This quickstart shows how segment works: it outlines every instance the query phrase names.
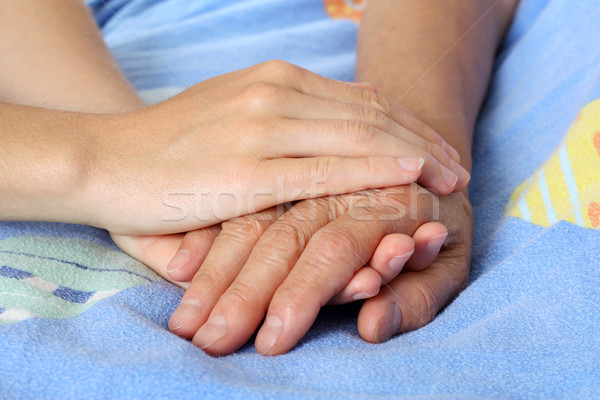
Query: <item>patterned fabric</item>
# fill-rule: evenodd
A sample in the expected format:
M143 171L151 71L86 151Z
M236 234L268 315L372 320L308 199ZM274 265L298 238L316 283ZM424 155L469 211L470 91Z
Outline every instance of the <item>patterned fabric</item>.
M324 0L325 9L329 16L333 18L345 18L354 20L355 22L359 22L362 16L362 13L366 6L367 0Z
M580 113L557 150L535 173L514 191L507 206L506 215L517 217L541 226L550 226L562 219L582 227L600 229L600 99L587 105Z
M87 240L45 236L22 236L0 240L0 324L8 324L34 317L53 318L71 318L87 310L99 301L115 294L124 289L157 281L158 277L153 271L122 253Z

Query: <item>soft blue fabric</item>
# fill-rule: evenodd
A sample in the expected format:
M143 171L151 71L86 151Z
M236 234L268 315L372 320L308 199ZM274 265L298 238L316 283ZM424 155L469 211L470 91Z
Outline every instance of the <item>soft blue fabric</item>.
M581 106L600 96L600 8L594 0L523 0L496 65L490 93L477 126L471 194L475 212L476 229L472 275L469 287L428 326L376 346L361 341L355 328L356 306L324 309L313 328L293 351L277 358L256 356L250 343L234 355L214 359L166 330L168 318L180 299L182 291L164 282L130 288L99 302L81 315L68 319L33 318L0 327L0 398L73 399L146 398L210 399L293 398L548 399L595 399L600 394L600 232L561 222L547 229L502 214L512 191L552 154ZM350 21L328 19L321 0L131 0L95 1L91 2L106 39L128 78L149 98L158 99L208 77L274 58L284 59L330 77L347 80L353 77L356 26ZM4 223L0 225L0 239L31 235L77 237L115 249L105 232L90 228L56 224Z

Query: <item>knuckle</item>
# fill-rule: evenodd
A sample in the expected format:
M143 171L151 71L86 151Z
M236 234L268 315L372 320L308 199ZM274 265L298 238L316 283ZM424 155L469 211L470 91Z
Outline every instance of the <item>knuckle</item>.
M220 276L212 272L210 273L206 270L200 269L192 279L192 284L188 290L188 291L197 293L198 295L202 296L204 295L219 284Z
M268 76L273 77L279 80L288 81L292 80L297 79L301 76L303 71L302 68L288 62L281 60L271 60L264 63L263 64L265 72Z
M288 222L281 221L274 224L266 231L263 237L265 243L268 243L269 247L275 247L287 251L304 248L306 243L304 236L299 229Z
M424 315L419 316L423 319L419 321L423 326L433 320L436 315L438 311L438 297L436 291L429 285L423 282L421 282L415 286L416 293L418 294L421 299L422 303L422 308L424 311Z
M252 238L260 235L266 230L266 222L252 215L249 215L240 217L229 220L222 223L222 234L230 237L239 239Z
M245 107L248 107L253 110L267 110L278 104L283 95L283 90L276 85L265 82L255 82L245 87L241 97Z
M321 257L326 261L333 262L341 257L345 257L359 249L359 243L356 237L346 230L327 228L329 229L324 229L318 232L318 242L320 243Z
M353 143L358 143L370 134L373 135L372 126L368 123L362 120L349 120L343 122L342 130L342 134L341 136L346 138Z
M373 91L366 89L362 89L362 97L364 104L372 105L372 104L376 103L380 103L378 98L379 96Z
M231 301L246 305L255 305L261 304L261 298L258 291L255 287L248 284L242 281L237 281L231 286L227 289L223 296L231 300Z
M359 119L372 125L375 125L383 118L384 114L378 111L371 106L365 105L360 105L357 109Z
M332 173L334 169L334 157L320 157L316 159L313 165L313 177L321 179L327 179Z

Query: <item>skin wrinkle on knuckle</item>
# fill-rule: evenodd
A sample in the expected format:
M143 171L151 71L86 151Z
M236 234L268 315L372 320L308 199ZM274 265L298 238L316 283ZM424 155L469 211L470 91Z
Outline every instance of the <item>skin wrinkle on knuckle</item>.
M360 121L364 121L370 125L376 125L378 122L380 114L384 115L376 110L370 105L358 105L357 108L357 115Z
M257 217L253 214L237 218L230 220L222 222L222 235L231 237L233 239L242 242L247 241L248 238L252 238L260 235L266 230L265 221Z
M420 326L424 325L432 321L436 315L438 311L437 306L439 304L436 291L433 290L431 286L424 282L420 282L419 284L415 285L415 289L417 294L421 297L423 306L424 304L426 316L419 316L420 320L419 321Z
M368 123L363 120L349 120L345 122L345 126L343 131L348 139L353 143L358 143L372 130L372 126Z
M292 283L286 282L277 292L276 301L278 309L294 309L298 307L302 307L306 302L319 298L319 307L324 306L335 293L335 288L331 285L332 279L323 279L331 274L331 262L324 257L312 258L303 262L304 269L311 273L295 274ZM339 259L335 262L339 263Z
M214 273L208 273L204 270L200 269L193 278L190 287L186 293L192 293L204 296L210 292L211 290L219 285L220 281L226 274L215 275Z
M264 234L261 241L268 245L268 247L274 248L278 250L289 251L292 249L299 250L304 248L306 244L306 234L302 232L302 228L298 226L294 226L289 222L281 220L270 226Z
M326 156L327 157L320 157L316 159L313 165L313 178L328 180L332 173L334 169L334 158Z
M221 301L226 298L230 305L232 300L235 303L242 304L245 306L251 305L255 306L260 304L264 312L265 308L263 299L258 290L254 287L241 280L237 280L229 287L221 297ZM259 311L255 308L252 308L254 312Z
M347 259L347 255L350 254L356 259L356 253L361 248L360 244L360 240L346 230L329 228L319 232L315 235L315 239L320 245L321 258L326 260L330 265L340 261L338 259ZM345 250L347 254L340 254Z

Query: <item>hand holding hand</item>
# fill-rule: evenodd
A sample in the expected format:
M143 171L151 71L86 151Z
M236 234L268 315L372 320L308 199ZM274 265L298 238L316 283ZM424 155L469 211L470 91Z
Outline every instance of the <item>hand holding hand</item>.
M85 205L93 225L104 227L116 234L162 234L192 230L288 201L408 183L417 180L441 193L463 190L469 174L456 164L457 155L434 131L419 123L409 114L397 108L387 110L385 101L373 91L341 82L330 80L283 62L269 62L208 80L160 104L118 116L106 116L98 123L110 133L95 136L90 145L90 188L87 192Z
M289 350L307 331L322 305L332 301L338 303L376 295L382 283L401 281L404 275L419 274L427 281L428 266L435 257L447 235L446 229L439 224L423 224L431 217L436 197L423 191L419 202L413 203L413 217L398 218L398 210L405 210L411 199L408 188L392 188L379 191L376 196L361 194L338 196L332 204L322 199L301 202L274 222L276 210L267 210L260 215L248 216L226 223L185 295L180 307L172 317L170 326L177 334L188 338L211 354L227 354L245 343L267 313L267 324L258 333L256 345L258 351L267 354L277 354ZM463 258L455 262L463 267L455 269L461 280L448 280L438 294L440 299L447 299L447 291L454 293L462 286L468 272L468 262ZM394 321L374 324L363 316L361 320L363 338L373 341L388 332L383 328ZM443 221L450 226L450 249L467 249L460 242L461 223L450 219ZM281 321L280 338L274 341L269 325ZM381 319L385 310L380 310L381 301L372 308L371 314ZM416 272L398 274L410 256L414 246L415 251L405 268ZM182 248L194 248L192 236L184 241ZM406 236L395 232L414 234L414 243ZM331 206L335 206L335 214L330 214Z

